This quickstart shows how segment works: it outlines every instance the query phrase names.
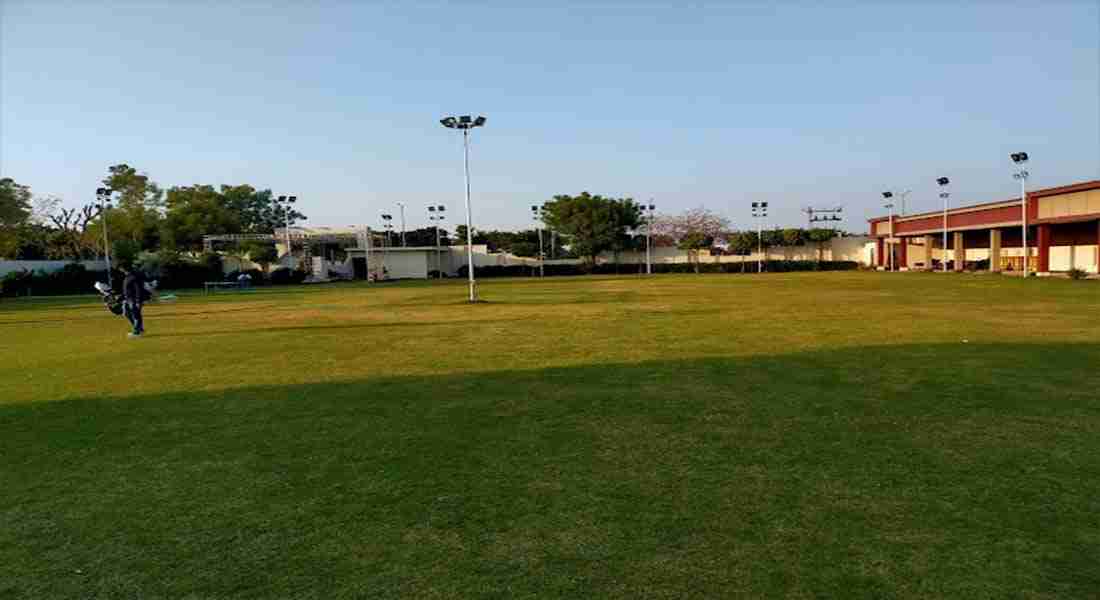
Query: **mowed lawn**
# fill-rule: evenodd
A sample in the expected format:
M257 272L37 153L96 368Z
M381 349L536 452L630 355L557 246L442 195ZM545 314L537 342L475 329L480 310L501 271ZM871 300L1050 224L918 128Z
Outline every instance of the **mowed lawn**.
M91 298L0 302L0 598L717 598L721 597L1094 598L1100 595L1100 283L949 274L824 273L503 280L482 283L483 304L467 305L463 282L320 286L180 299L146 308L147 339L126 340L124 323Z

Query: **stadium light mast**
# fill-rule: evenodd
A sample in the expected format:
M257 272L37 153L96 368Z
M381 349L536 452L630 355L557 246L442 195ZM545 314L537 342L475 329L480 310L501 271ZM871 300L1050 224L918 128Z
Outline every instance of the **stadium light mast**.
M1028 209L1026 191L1026 183L1029 173L1024 167L1030 158L1026 152L1020 152L1018 153L1013 153L1009 156L1017 166L1018 170L1013 174L1014 178L1019 180L1021 184L1022 235L1023 257L1023 278L1028 277L1029 267L1028 228Z
M943 218L942 247L942 255L941 260L943 272L947 273L947 247L948 225L948 206L950 194L948 187L950 180L946 177L938 177L937 182L941 189L939 196L943 201Z
M763 224L767 217L768 207L768 202L752 202L752 216L758 219L758 273L762 273L762 256L763 252L762 237L762 232Z
M463 135L464 153L465 198L467 237L466 244L467 248L469 291L469 302L477 302L475 274L472 246L472 223L470 203L469 149L469 131L474 128L484 126L486 119L483 115L474 118L468 115L458 117L448 116L439 121L445 128L462 130Z
M888 250L888 270L892 272L894 270L893 251L893 245L895 232L894 229L894 211L895 203L891 200L894 195L891 191L887 191L882 194L885 199L890 200L883 207L890 210L889 220L890 234L889 232L890 238L885 246Z
M111 208L111 202L113 189L101 187L96 189L96 195L102 217L103 225L104 247L104 254L107 271L107 285L111 286L111 266L110 251L107 220L107 211Z
M642 205L642 211L645 216L646 228L646 275L652 275L652 264L651 241L652 227L655 208L652 198L649 205Z
M293 258L290 233L290 226L291 206L296 202L297 197L293 195L289 196L281 195L276 199L276 203L284 208L285 232L285 240L287 248L288 262L288 267L293 268Z
M441 256L442 252L441 248L440 227L439 223L445 219L445 206L441 205L430 205L428 209L430 221L434 222L435 228L436 247L437 253L437 264L438 278L442 279L443 276L441 262Z
M405 204L402 202L398 202L395 204L399 207L401 222L401 243L402 247L406 247L406 235L405 208Z
M391 214L383 213L382 212L381 217L383 224L383 228L385 232L385 236L383 239L383 255L382 270L383 280L387 279L386 261L388 257L388 250L391 234L393 227L392 221L393 217Z
M539 271L540 277L544 277L544 266L545 256L543 242L543 207L536 205L531 205L532 217L535 222L538 235L539 251Z

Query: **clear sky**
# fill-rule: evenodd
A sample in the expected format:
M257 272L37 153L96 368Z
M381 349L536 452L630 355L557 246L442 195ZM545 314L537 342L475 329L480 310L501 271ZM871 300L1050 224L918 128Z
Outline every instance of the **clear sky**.
M462 215L461 136L437 123L446 114L485 114L488 126L476 132L471 155L475 227L526 227L532 204L582 190L649 200L668 212L703 205L728 215L738 227L753 227L747 206L753 199L771 202L774 225L798 225L802 205L845 205L847 230L866 231L866 216L880 213L884 187L912 188L909 212L939 207L935 177L949 175L957 203L999 200L1018 193L1008 153L1029 151L1033 184L1050 187L1100 177L1100 3L1093 1L991 2L783 2L662 3L391 2L246 2L0 0L0 173L74 205L90 200L108 165L126 161L164 185L246 183L296 195L314 225L378 224L378 213L405 201L410 227L426 223L424 205L445 203L455 219Z

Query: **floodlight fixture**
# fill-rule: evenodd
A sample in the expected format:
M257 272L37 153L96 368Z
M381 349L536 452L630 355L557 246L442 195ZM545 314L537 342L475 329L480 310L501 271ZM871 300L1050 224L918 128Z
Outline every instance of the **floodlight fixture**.
M887 191L882 193L883 198L888 199L892 198L893 197L893 193L891 191Z
M1028 162L1029 158L1028 154L1025 152L1020 152L1018 153L1012 153L1010 156L1015 163L1020 164Z
M937 178L937 180L938 185L945 186L949 184L950 182L949 178L945 177L941 177Z

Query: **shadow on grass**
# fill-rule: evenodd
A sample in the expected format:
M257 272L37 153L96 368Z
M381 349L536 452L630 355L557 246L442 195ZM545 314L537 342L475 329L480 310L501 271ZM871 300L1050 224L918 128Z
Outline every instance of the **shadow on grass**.
M1100 489L1100 371L1100 345L974 345L859 348L781 356L658 362L325 383L0 406L0 597L597 597L602 598L768 596L883 597L1086 597L1100 589L1100 533L1096 519Z

